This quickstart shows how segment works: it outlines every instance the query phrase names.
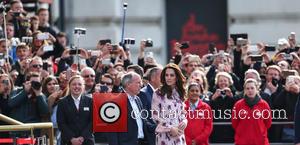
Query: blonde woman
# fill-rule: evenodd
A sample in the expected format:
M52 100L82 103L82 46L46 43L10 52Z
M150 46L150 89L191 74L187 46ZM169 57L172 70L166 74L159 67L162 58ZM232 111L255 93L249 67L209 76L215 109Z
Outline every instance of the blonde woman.
M78 75L74 75L70 80L68 84L69 88L69 95L59 101L58 105L57 114L57 121L58 127L61 131L62 139L61 144L64 145L94 145L94 138L92 132L92 99L84 95L83 94L85 89L84 86L84 79Z
M214 122L230 122L230 116L225 112L230 112L237 98L235 96L235 89L233 86L233 82L232 78L230 74L226 72L218 72L215 78L215 84L213 94L210 98L210 104L213 111L214 109ZM215 143L225 142L228 143L232 143L234 140L233 135L234 135L232 127L228 126L214 126L214 129L211 136L211 141Z

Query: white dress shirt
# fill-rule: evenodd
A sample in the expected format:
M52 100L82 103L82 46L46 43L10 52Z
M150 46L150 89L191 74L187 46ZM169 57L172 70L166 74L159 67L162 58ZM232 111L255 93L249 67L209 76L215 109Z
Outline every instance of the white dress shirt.
M128 94L128 98L130 102L132 109L133 109L136 120L136 121L138 128L138 137L139 139L143 139L144 138L143 127L143 123L141 117L141 113L135 100L136 99L134 98L138 96L134 96L133 97L129 95ZM130 114L132 114L131 111Z
M77 110L79 110L79 106L81 98L81 96L80 96L76 98L72 96L73 99Z

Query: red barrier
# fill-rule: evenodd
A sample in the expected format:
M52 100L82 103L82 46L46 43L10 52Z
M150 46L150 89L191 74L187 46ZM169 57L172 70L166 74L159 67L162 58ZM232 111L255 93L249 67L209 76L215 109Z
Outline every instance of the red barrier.
M18 145L27 144L35 144L36 143L36 139L35 138L31 139L33 138L17 138L16 144L17 142ZM9 143L13 143L13 139L11 138L0 138L0 144Z

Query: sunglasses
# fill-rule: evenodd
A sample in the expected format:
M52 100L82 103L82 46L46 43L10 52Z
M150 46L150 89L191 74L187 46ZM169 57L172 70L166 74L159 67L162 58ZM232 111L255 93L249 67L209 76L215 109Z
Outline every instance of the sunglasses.
M107 85L114 85L112 83L108 82L100 81L100 84Z
M94 75L85 75L82 77L86 78L91 77L92 78L96 76Z
M42 68L42 65L37 64L35 64L31 66L34 68Z

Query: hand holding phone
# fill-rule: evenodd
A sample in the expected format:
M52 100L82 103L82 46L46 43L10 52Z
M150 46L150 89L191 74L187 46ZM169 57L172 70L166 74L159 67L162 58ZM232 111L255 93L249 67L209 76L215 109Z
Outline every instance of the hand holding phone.
M70 55L73 55L80 54L81 52L80 48L79 50L73 49L72 48L69 52ZM77 52L78 52L78 53L77 54Z
M41 33L37 34L37 39L40 40L45 40L49 39L49 35L46 33Z
M31 44L33 40L33 37L22 37L21 41L27 44Z
M105 65L109 65L111 62L111 60L109 59L104 59L103 61L102 59L102 64Z
M53 51L54 49L53 45L45 45L43 48L43 50L44 52Z
M262 62L263 61L263 57L260 55L250 55L251 61L256 62Z
M292 76L296 75L297 72L293 70L283 70L282 72L283 78L289 78L287 77Z
M241 33L237 34L230 34L230 36L233 40L234 41L234 45L237 45L237 39L239 38L248 39L248 34L246 33Z
M265 46L265 51L276 51L276 50L275 46Z
M59 85L55 85L54 88L57 93L60 89L60 86Z
M189 48L189 42L187 41L183 42L182 41L180 49L185 49Z

